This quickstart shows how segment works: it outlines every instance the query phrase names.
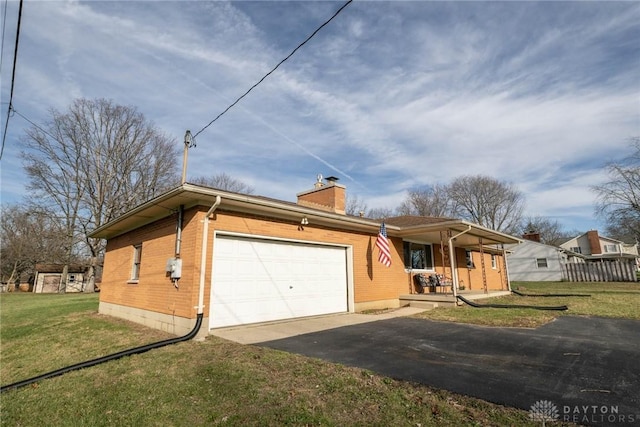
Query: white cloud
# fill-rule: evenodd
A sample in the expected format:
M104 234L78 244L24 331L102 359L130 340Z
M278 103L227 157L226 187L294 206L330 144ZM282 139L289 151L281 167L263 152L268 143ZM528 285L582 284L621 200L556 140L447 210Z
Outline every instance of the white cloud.
M557 3L355 2L240 103L198 137L198 146L190 155L189 176L225 171L256 187L258 194L289 200L313 184L316 173L338 174L352 194L358 194L371 207L394 207L401 202L408 187L449 180L463 174L485 174L513 182L526 193L530 208L580 224L592 218L592 195L587 188L596 182L602 163L620 156L629 137L640 135L639 31L640 6L632 3ZM46 121L48 107L63 109L76 97L105 97L137 108L180 143L185 130L198 131L241 95L337 9L338 4L322 2L241 3L184 2L42 2L24 15L14 107L36 122ZM2 167L4 200L15 199L25 181L17 160L18 138L27 122L13 117ZM9 53L4 54L2 74L3 102L8 92ZM15 16L15 5L10 1L8 17Z

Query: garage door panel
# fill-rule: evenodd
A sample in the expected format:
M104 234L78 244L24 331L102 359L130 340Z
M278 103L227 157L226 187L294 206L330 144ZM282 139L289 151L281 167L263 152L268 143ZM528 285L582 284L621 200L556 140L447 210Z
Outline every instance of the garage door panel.
M215 242L214 265L210 313L210 327L218 327L340 312L347 311L346 248L242 238L218 235Z

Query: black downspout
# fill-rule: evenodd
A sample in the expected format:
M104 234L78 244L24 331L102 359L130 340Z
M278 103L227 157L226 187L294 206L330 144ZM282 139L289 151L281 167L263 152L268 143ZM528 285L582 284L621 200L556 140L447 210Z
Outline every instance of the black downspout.
M46 379L62 375L66 373L90 367L110 361L119 359L131 355L144 353L150 350L170 345L189 340L195 337L201 327L203 314L198 312L195 326L189 333L183 336L169 339L133 348L91 360L79 363L62 368L31 378L0 387L0 393L18 388Z

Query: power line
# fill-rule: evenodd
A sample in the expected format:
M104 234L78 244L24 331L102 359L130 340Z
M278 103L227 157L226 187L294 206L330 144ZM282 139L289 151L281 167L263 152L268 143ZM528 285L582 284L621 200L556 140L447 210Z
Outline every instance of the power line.
M301 43L287 56L282 60L256 83L248 89L248 90L229 106L200 130L193 135L193 139L210 126L248 94L271 74L281 65L292 56L324 27L330 22L344 9L354 0L348 0L345 4L336 11L331 18L330 18L319 27Z
M37 124L16 110L12 106L12 110L14 114L16 114L32 125L39 130L54 140L57 140L57 138Z
M14 50L13 67L12 73L10 94L9 103L3 137L2 142L0 149L0 160L1 160L4 149L9 119L11 116L11 112L13 109L12 102L14 90L15 76L17 59L19 40L23 2L23 0L20 0L19 8L17 25L15 46Z

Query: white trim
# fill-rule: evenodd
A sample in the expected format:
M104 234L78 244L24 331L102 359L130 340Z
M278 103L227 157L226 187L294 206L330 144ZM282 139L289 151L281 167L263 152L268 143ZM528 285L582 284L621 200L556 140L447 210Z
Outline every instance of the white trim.
M127 283L137 283L140 277L141 263L141 258L143 246L142 241L141 243L133 244L133 255L131 271L130 277Z
M549 262L547 257L536 257L534 262L535 262L537 270L538 269L549 269ZM541 266L540 263L541 260L544 260L544 265Z
M403 245L403 251L404 249L404 242L412 243L426 246L430 246L432 269L415 269L410 266L408 268L405 264L404 253L402 259L403 264L405 273L410 273L414 272L421 273L432 273L436 272L436 264L434 254L434 247L435 243L430 242L421 240L407 239L402 239Z
M251 234L219 230L214 231L214 240L218 235L225 236L236 237L248 239L252 239L267 240L281 242L287 242L299 244L305 244L314 245L347 248L351 245L317 241L307 240L303 240L287 238L283 238L271 236L255 234Z

